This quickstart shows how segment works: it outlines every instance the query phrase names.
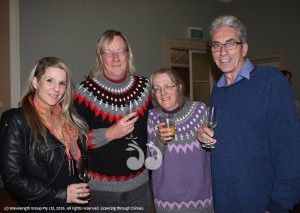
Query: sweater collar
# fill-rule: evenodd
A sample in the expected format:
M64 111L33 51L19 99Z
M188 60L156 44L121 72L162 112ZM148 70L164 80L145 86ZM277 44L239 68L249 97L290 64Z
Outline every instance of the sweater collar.
M110 78L106 75L105 75L104 71L103 73L104 77L109 81L113 83L121 83L125 82L127 75L127 71L122 78L118 80L115 80Z
M165 110L162 108L161 107L162 112L169 114L174 114L181 110L182 107L178 106L178 107L170 111Z

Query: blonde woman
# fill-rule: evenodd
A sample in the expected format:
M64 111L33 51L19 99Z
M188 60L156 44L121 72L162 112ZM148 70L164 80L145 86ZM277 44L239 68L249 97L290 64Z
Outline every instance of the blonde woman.
M90 194L87 184L80 181L76 174L76 166L80 165L81 155L81 150L84 150L87 133L87 125L77 114L72 106L73 90L73 85L71 80L70 71L63 61L55 57L46 57L39 60L33 69L25 85L21 99L19 103L20 107L11 109L2 114L0 125L0 165L2 178L6 189L18 200L20 206L59 206L61 210L69 210L68 204L85 204L89 201L83 201L79 199Z

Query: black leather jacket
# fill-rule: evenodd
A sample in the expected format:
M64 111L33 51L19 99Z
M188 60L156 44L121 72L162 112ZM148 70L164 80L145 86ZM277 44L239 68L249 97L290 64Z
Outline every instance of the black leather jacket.
M2 114L0 125L0 168L4 186L18 199L21 206L61 206L66 205L66 198L67 188L54 188L51 184L61 167L65 156L65 146L61 143L48 131L47 138L47 143L42 142L38 145L34 145L34 140L30 133L30 130L21 107L16 109L10 109Z

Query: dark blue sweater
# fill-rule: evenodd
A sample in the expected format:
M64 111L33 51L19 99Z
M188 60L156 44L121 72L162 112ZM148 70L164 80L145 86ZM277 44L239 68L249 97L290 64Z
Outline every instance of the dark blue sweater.
M300 198L300 125L291 87L281 73L275 68L258 66L251 72L250 79L244 79L230 86L219 88L214 86L211 97L211 105L216 105L219 111L218 124L215 130L215 137L217 141L216 148L212 150L211 156L215 212L262 213L267 209L271 212L288 212Z

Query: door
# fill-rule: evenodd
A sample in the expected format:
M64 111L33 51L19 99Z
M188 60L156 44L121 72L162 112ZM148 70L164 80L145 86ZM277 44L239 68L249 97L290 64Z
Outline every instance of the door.
M211 90L213 85L219 77L221 72L217 69L214 63L212 62L210 50L207 41L203 40L187 39L183 39L165 38L164 43L164 51L165 67L170 67L174 69L179 75L182 79L185 85L186 89L185 95L192 101L200 101L208 105L209 105L210 95Z
M204 103L209 106L211 88L213 83L211 71L211 58L209 53L201 51L196 51L190 50L189 57L189 67L191 91L190 94L190 99L194 101L199 101Z

